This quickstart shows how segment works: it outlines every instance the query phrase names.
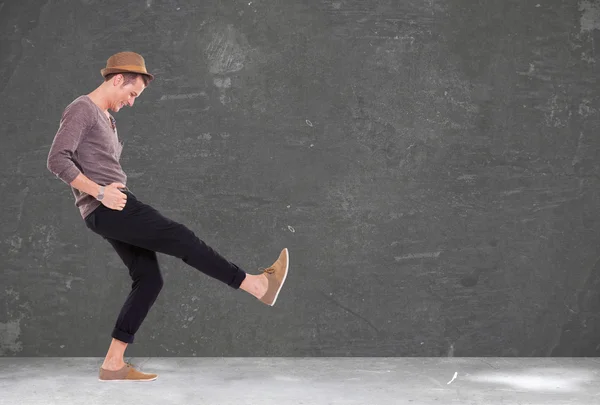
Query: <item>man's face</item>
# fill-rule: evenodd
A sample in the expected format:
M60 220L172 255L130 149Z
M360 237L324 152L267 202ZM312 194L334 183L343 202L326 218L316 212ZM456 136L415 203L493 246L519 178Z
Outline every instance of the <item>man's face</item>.
M112 111L117 112L126 105L133 106L135 99L143 92L145 88L143 80L138 76L135 82L123 86L124 79L122 75L118 75L113 78L114 82L113 81L114 96L112 104L110 108Z

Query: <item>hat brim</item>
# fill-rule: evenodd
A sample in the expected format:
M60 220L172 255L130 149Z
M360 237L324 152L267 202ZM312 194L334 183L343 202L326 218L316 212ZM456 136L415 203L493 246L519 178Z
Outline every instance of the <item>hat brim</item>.
M105 77L110 74L117 73L135 73L143 75L149 78L151 82L154 78L155 77L151 74L145 71L133 69L108 68L105 68L101 70L101 74L104 78Z

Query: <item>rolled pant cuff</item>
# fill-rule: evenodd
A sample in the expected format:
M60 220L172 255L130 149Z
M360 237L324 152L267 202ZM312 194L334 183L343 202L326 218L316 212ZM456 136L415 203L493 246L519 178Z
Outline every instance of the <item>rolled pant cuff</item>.
M134 335L127 333L115 328L114 330L113 328L112 336L113 338L125 343L129 343L130 344L134 342Z
M246 277L246 273L242 270L238 269L238 270L229 286L235 289L239 289L242 283Z

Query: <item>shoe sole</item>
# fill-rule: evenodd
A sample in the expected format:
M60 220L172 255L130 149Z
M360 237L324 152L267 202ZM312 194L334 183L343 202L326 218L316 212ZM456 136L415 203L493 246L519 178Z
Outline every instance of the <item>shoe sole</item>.
M284 276L280 285L276 293L273 302L269 305L273 307L275 303L282 288L287 277L289 266L289 252L287 248L283 250L287 251L286 252L286 266Z
M154 381L159 377L155 377L151 379L133 379L125 380L121 379L109 380L98 379L98 381L106 383L115 382L149 382Z

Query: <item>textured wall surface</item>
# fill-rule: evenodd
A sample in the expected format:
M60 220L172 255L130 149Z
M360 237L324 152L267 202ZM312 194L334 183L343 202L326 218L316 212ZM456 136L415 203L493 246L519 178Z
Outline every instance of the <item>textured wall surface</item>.
M104 356L117 315L131 284L126 268L107 242L84 227L68 187L46 170L46 157L65 105L101 84L100 70L110 55L123 50L140 52L156 79L131 108L115 115L125 146L121 160L134 194L169 217L187 225L212 247L251 273L271 264L283 247L290 248L290 277L275 307L267 307L243 291L234 291L172 257L159 255L166 285L127 354L142 356L596 356L600 354L600 115L596 45L600 38L600 5L598 1L384 0L293 1L283 0L17 1L0 1L0 268L0 356Z

